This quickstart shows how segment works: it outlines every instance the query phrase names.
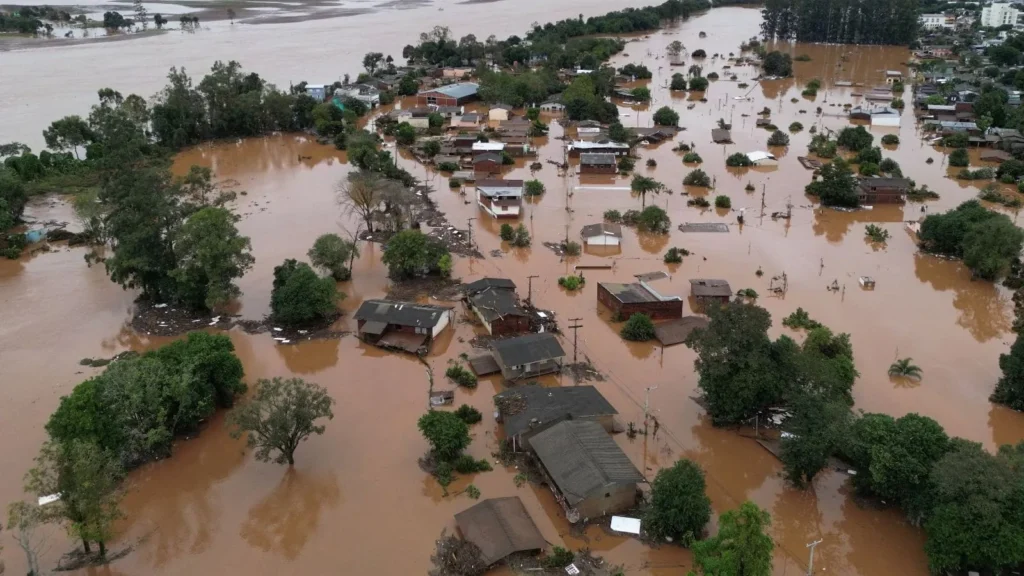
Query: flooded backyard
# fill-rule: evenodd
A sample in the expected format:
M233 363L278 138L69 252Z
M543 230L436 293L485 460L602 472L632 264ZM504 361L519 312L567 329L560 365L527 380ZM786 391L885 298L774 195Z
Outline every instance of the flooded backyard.
M632 39L612 64L644 63L653 71L651 103L633 107L620 103L620 118L626 127L652 125L652 111L667 104L681 113L679 141L693 143L716 187L711 191L681 185L688 170L671 141L639 148L636 173L652 176L672 190L645 200L666 208L673 222L670 236L647 236L625 228L621 253L562 258L541 244L572 238L610 209L640 208L640 199L629 196L629 176L558 175L548 160L563 161L563 129L553 121L549 136L536 142L543 168L534 173L521 160L504 178L542 180L548 192L525 205L522 219L534 240L531 248L510 248L498 238L499 225L440 175L403 156L399 163L434 188L433 198L452 224L464 229L469 218L482 258L456 258L454 276L468 281L487 276L511 277L524 295L530 275L535 305L555 311L564 328L569 318L580 318L578 350L606 379L593 383L618 411L621 423L642 423L648 387L651 411L661 424L657 435L614 438L648 479L683 456L703 465L716 514L750 499L772 513L776 575L805 573L808 543L822 538L815 555L816 571L845 576L928 575L922 534L897 511L858 508L844 474L823 472L806 492L787 486L776 458L743 433L715 428L692 398L699 393L691 349L623 342L609 312L596 302L596 283L667 269L660 292L687 297L693 277L727 279L734 289L753 288L773 317L773 336L789 331L780 321L799 306L836 332L850 332L859 376L853 391L857 409L899 416L913 411L935 418L949 433L994 447L1024 439L1024 416L987 402L999 373L997 357L1008 348L1013 311L1008 289L973 280L962 264L919 254L903 223L974 198L986 181L957 182L939 149L926 145L908 108L899 128L871 128L874 137L898 132L901 144L884 149L908 177L940 193L938 200L847 213L818 208L802 191L812 175L796 158L805 154L811 125L836 130L848 124L841 104L861 102L844 83L881 84L885 69L907 71L908 50L896 47L785 45L776 48L812 59L794 63L795 78L754 83L758 70L747 65L726 70L724 57L703 59L703 73L718 72L702 103L666 89L671 75L689 67L670 67L664 49L672 40L726 56L759 30L757 9L719 8L674 27ZM131 473L116 548L135 546L126 557L88 574L425 574L440 530L454 530L453 515L475 502L458 493L472 482L485 497L519 495L549 544L591 549L630 574L675 575L692 568L689 552L669 544L654 548L595 527L573 532L549 490L528 484L516 488L512 467L458 478L447 495L416 463L427 447L415 424L427 407L428 376L423 362L366 345L352 336L279 346L269 334L250 335L236 329L230 333L250 384L259 378L298 376L325 386L338 403L326 433L300 445L294 470L254 461L217 415L196 438L177 443L172 457ZM362 54L371 49L396 54L441 20L457 36L522 33L532 22L605 12L619 5L604 2L453 4L365 14L348 18L234 29L221 35L165 35L118 43L0 53L0 67L21 80L0 84L0 108L10 111L0 141L19 140L39 148L41 129L65 113L83 114L102 85L149 96L162 84L167 67L181 64L197 75L217 59L234 59L279 85L357 72ZM128 324L134 296L108 280L101 266L86 267L83 249L60 248L0 264L0 437L9 439L0 452L0 503L22 498L21 481L45 437L43 425L63 394L99 370L79 365L79 360L160 346L169 340L134 332ZM183 174L193 163L211 167L222 187L247 192L234 202L240 233L251 237L255 266L238 283L243 292L236 313L254 320L268 314L273 268L287 258L303 258L318 235L354 231L357 223L337 205L333 186L351 170L343 153L293 134L199 147L178 155L174 170ZM355 330L351 314L366 299L384 297L390 286L378 245L362 241L338 329ZM473 390L457 389L456 404L469 403L484 413L468 452L476 458L490 458L501 435L490 398L504 387L493 375ZM769 133L753 123L766 105L780 130L797 120L805 126L778 155L779 167L725 168L726 156L763 149ZM469 341L484 330L469 323L459 303L458 322L426 358L441 388L447 362L473 352ZM890 380L886 372L893 359L908 357L924 369L924 379L913 387ZM73 221L70 205L57 198L33 200L28 216ZM579 264L614 264L608 270L587 270L584 290L567 294L556 281ZM731 211L688 207L686 194L731 197ZM728 223L728 233L683 233L676 226L686 222ZM892 235L883 249L864 241L864 226L878 223ZM732 125L732 144L713 144L709 134L721 118ZM672 245L691 251L682 264L666 268L661 256ZM820 77L823 87L814 101L800 96L805 82ZM785 273L789 289L779 297L769 291L771 278ZM5 542L8 569L22 569L12 542ZM72 545L55 535L48 564ZM545 379L547 385L573 385L568 374ZM859 276L874 277L876 289L861 289ZM791 220L769 217L792 204ZM478 16L504 9L501 19ZM561 343L572 355L572 335Z

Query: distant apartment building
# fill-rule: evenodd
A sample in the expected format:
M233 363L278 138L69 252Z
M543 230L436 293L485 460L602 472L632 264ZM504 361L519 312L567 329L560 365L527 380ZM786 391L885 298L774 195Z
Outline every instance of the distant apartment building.
M1005 25L1017 25L1021 11L1015 8L1009 3L994 3L984 7L981 12L980 25L983 27L997 27Z
M942 28L951 29L955 27L955 18L946 16L945 14L922 14L919 18L922 27L926 30L934 30Z

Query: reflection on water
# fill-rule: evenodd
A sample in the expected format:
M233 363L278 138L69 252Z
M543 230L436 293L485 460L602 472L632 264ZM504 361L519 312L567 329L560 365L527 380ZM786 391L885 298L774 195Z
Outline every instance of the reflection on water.
M305 474L289 467L274 490L251 509L240 529L240 536L254 547L280 554L293 560L302 550L311 534L318 528L321 512L338 507L341 495L337 479L333 473L320 477Z

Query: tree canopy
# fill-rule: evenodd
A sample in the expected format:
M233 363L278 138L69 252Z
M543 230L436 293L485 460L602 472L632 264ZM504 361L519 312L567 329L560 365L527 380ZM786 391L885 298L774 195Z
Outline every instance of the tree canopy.
M326 424L316 422L324 418L333 419L332 407L335 402L326 389L316 384L307 382L299 378L284 379L276 377L270 380L261 379L257 382L252 398L232 411L230 421L234 428L232 435L237 438L246 433L248 448L255 448L255 459L264 462L273 461L278 464L294 465L294 454L300 443L308 439L312 435L322 435Z
M706 486L704 472L694 461L680 458L672 467L660 469L651 484L651 501L644 517L645 530L653 536L659 538L669 538L684 545L688 545L702 536L705 527L710 520L711 510L710 500L705 493Z
M418 230L403 230L391 238L385 246L385 252L382 258L383 263L388 266L391 277L396 279L407 278L420 274L426 274L440 271L440 260L449 252L442 242L435 238L429 237Z
M849 166L842 158L837 158L819 168L820 178L813 181L804 188L807 194L818 197L822 204L826 206L855 207L859 204L856 178Z
M320 278L308 264L287 258L281 265L275 267L271 303L273 321L288 325L301 325L312 322L319 322L330 318L336 314L338 301L344 298L344 294L339 291L333 278Z
M739 508L727 511L719 519L719 530L716 535L693 545L694 562L705 576L772 576L772 557L774 542L767 532L771 524L770 514L750 501L745 501Z
M839 2L780 0L767 0L762 10L761 33L766 40L795 40L800 42L840 44L881 44L906 45L914 41L918 28L917 1L903 0L885 5L884 10L880 6L856 3L846 0Z
M924 219L919 236L922 249L934 253L963 258L965 263L977 277L990 280L998 279L1008 271L1011 263L1018 255L1024 242L1024 233L1005 215L988 210L975 200L968 200L954 209L941 214L931 214Z

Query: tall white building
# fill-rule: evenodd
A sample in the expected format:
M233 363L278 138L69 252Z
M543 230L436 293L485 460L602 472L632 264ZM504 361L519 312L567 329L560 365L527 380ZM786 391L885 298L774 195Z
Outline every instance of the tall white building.
M933 30L941 28L954 28L955 24L952 18L947 17L945 14L922 14L919 18L922 27L927 30Z
M997 27L1005 25L1017 25L1020 11L1013 7L1008 3L994 3L983 8L981 13L980 24L983 27Z

